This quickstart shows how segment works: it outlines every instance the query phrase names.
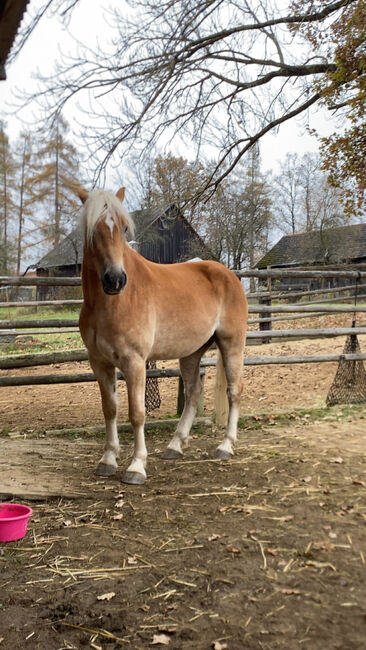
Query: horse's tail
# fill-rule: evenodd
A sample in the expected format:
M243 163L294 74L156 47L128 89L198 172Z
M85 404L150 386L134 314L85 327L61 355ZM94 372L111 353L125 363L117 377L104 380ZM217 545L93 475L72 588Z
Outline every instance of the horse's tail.
M217 356L216 372L215 397L215 421L218 426L227 426L229 407L227 395L227 382L225 370L222 355L217 347L218 357Z

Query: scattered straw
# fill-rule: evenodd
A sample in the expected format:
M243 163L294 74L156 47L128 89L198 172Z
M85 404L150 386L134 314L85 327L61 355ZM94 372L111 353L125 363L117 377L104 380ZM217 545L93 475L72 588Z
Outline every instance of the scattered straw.
M124 638L118 637L107 631L102 629L93 629L68 623L62 620L59 624L79 630L92 634L116 641L118 643L123 643L130 644L129 640Z

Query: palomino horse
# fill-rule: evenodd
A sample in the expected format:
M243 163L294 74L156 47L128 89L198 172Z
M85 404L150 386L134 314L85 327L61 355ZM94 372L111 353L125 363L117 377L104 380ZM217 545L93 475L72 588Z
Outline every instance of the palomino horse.
M84 299L79 322L82 338L88 350L90 363L99 384L106 429L105 450L96 470L97 475L107 476L116 473L119 448L117 429L116 367L123 372L127 384L129 416L134 432L134 451L132 460L122 480L127 483L140 484L145 482L147 454L144 436L145 409L144 405L146 361L151 360L179 358L185 393L184 409L176 431L163 456L168 459L181 458L195 414L201 389L199 368L202 354L215 342L221 353L226 376L229 411L227 430L223 441L216 450L216 458L227 459L233 454L233 446L236 440L247 313L246 299L240 282L232 272L219 263L208 261L162 265L150 262L133 250L126 241L127 230L133 231L133 223L122 203L126 188L119 189L116 196L99 190L88 193L80 187L78 193L84 205L80 222L84 232L84 252L82 268L82 282Z

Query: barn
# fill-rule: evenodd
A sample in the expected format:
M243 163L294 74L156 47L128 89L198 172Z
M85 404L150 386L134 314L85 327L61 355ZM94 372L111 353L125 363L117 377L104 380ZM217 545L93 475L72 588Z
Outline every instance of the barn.
M346 266L353 270L366 270L366 222L358 224L283 236L256 264L254 268L263 269L289 269L304 268L324 270L324 267L331 267L335 269L342 269ZM277 288L298 289L318 289L320 280L312 279L310 285L303 278L283 278L277 282ZM327 279L329 287L338 286L345 282L341 280Z
M174 203L168 206L132 212L131 215L136 225L135 240L129 244L147 259L159 263L174 263L198 257L208 259L213 257L202 239ZM83 242L79 229L75 229L63 239L60 244L39 260L36 266L37 275L45 277L50 276L56 276L60 277L80 275L83 256ZM38 300L48 299L55 290L60 288L38 287Z

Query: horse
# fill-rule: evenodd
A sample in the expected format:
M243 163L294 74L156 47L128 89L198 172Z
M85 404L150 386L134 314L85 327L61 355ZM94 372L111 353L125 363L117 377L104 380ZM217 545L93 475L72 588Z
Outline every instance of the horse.
M147 452L144 438L146 362L150 360L165 360L178 358L184 386L185 405L174 435L163 454L165 460L182 458L196 412L201 390L200 367L201 357L215 341L218 348L226 377L229 412L225 435L215 454L216 458L226 460L232 456L236 439L240 397L242 390L241 377L248 310L245 294L240 282L233 272L218 262L210 261L196 261L171 264L157 264L145 259L128 244L126 237L128 230L133 236L134 224L123 204L125 188L118 189L116 195L103 190L94 190L89 193L81 187L76 190L83 205L80 218L84 241L82 272L83 302L79 319L80 332L88 353L90 364L99 385L106 432L104 452L94 473L101 476L112 476L118 469L119 445L117 425L116 369L121 369L127 385L129 418L134 432L134 448L132 460L121 481L128 484L143 484L146 479Z

